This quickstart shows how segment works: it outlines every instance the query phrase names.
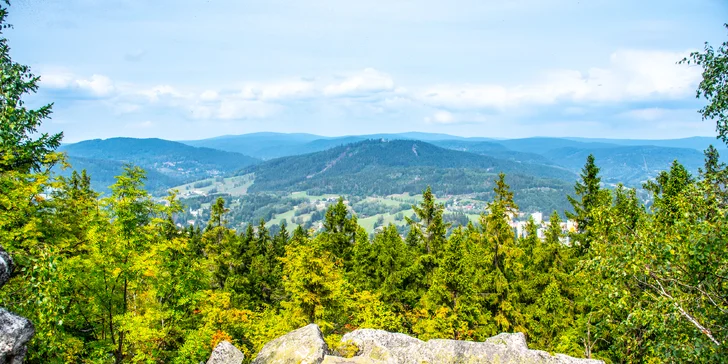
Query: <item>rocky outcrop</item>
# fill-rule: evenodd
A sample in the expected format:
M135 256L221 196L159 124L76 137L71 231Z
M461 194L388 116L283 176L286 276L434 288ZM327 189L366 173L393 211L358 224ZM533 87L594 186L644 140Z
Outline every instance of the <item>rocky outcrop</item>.
M30 321L24 318L11 313L0 307L0 364L18 364L22 363L27 350L26 344L34 334L34 327Z
M9 279L12 272L14 268L12 259L6 251L0 245L0 287L2 287Z
M321 332L318 326L313 324L304 327L291 332L272 341L266 344L251 363L256 364L317 364L322 362L327 352L327 346L324 340Z
M34 334L35 330L31 322L24 318L11 313L0 307L0 364L21 364L27 352L27 343ZM0 288L8 281L13 270L13 261L7 252L0 246Z
M356 354L350 358L324 354L326 350L326 346L317 327L313 324L278 338L265 346L254 362L258 364L271 363L312 363L335 364L407 364L411 363L426 364L501 363L557 363L561 364L580 363L601 363L601 361L575 358L560 354L552 355L544 351L528 349L525 337L522 333L509 334L505 333L488 339L484 342L477 342L437 339L424 341L399 333L391 333L383 330L361 329L346 334L342 339L342 346L354 345ZM305 362L299 352L314 353L307 356Z
M244 354L238 349L228 341L222 341L216 346L206 364L241 364L244 359Z

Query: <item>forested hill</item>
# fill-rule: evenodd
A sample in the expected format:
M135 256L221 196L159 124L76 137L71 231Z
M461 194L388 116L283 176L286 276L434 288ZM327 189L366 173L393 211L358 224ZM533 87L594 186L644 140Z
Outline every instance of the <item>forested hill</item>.
M558 148L546 151L542 154L552 161L573 171L579 171L583 166L583 162L590 153L596 158L603 173L603 182L612 184L621 183L633 187L639 187L646 181L655 177L662 171L668 169L672 162L678 160L691 174L696 174L704 162L704 154L694 149L653 146L621 146L617 147L606 147L590 149L573 147Z
M422 141L400 140L367 140L319 152L276 159L249 168L245 171L255 173L255 182L248 191L308 191L312 193L336 193L366 195L385 195L405 192L418 193L429 185L439 194L459 194L491 191L493 178L499 172L507 172L510 182L516 188L539 187L555 185L561 186L562 182L574 183L576 175L560 167L519 162L442 148Z
M60 151L67 153L69 161L75 170L86 169L89 174L93 176L94 187L100 190L106 189L115 176L121 174L123 163L131 163L147 170L149 174L150 190L163 189L176 184L216 176L224 176L261 161L257 159L241 154L213 149L193 147L182 143L159 139L111 138L106 140L96 139L61 146Z

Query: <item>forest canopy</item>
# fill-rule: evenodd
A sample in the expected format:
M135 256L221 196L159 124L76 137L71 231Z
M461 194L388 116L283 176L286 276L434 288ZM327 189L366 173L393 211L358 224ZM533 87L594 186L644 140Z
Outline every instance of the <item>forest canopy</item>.
M173 221L182 208L174 192L158 203L145 190L146 171L128 164L103 199L90 187L93 177L81 172L62 178L51 171L64 157L56 151L63 135L37 134L38 127L51 115L51 105L27 110L22 98L38 89L38 79L28 67L12 62L5 38L0 43L0 243L16 259L16 273L0 292L0 305L31 320L37 328L26 357L29 363L92 362L190 363L205 360L217 343L226 339L244 351L247 361L269 340L308 323L318 323L332 347L343 334L357 328L375 328L406 333L422 339L441 338L478 341L501 332L524 332L533 348L614 362L718 362L728 356L728 228L728 173L715 148L706 149L704 167L694 176L677 162L645 186L653 201L648 208L638 200L635 190L619 186L613 190L601 187L598 161L589 156L569 198L578 229L564 235L558 212L551 215L543 237L538 237L536 221L529 221L525 236L517 236L509 221L519 209L507 175L500 173L494 180L491 198L478 223L453 226L430 188L425 189L403 236L391 224L370 239L342 198L326 210L321 232L283 225L273 234L262 221L239 232L227 226L228 210L222 198L212 201L209 220L205 227L177 226ZM708 48L704 88L721 116L726 110L724 87L710 88L711 82L724 82L727 71ZM6 26L7 8L1 8L0 23Z

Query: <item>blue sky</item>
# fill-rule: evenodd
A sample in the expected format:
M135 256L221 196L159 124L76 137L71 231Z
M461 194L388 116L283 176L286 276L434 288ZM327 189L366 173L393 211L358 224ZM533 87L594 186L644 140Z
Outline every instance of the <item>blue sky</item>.
M727 38L728 3L723 0L672 1L596 0L409 0L277 0L251 1L188 0L15 0L9 11L13 29L6 32L15 61L30 65L42 78L41 91L29 99L31 106L54 101L54 117L43 126L43 131L64 131L66 142L118 136L153 137L182 140L261 131L298 132L334 135L419 131L490 137L568 136L660 139L715 134L713 123L701 120L694 91L700 79L700 69L674 64L692 50L700 50L706 40L716 45Z

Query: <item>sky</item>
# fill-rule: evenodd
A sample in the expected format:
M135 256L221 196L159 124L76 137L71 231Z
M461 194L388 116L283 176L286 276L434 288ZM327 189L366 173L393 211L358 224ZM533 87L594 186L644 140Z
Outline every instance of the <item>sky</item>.
M675 64L692 51L701 50L706 40L716 47L728 38L728 1L722 0L415 0L242 0L13 0L8 21L14 28L5 31L14 61L28 65L41 79L39 92L27 98L29 107L54 102L52 119L43 124L41 132L64 132L64 142L123 136L187 140L264 131L310 133L330 136L415 131L498 138L549 136L662 139L715 135L715 124L696 112L705 104L694 95L701 78L700 67Z

